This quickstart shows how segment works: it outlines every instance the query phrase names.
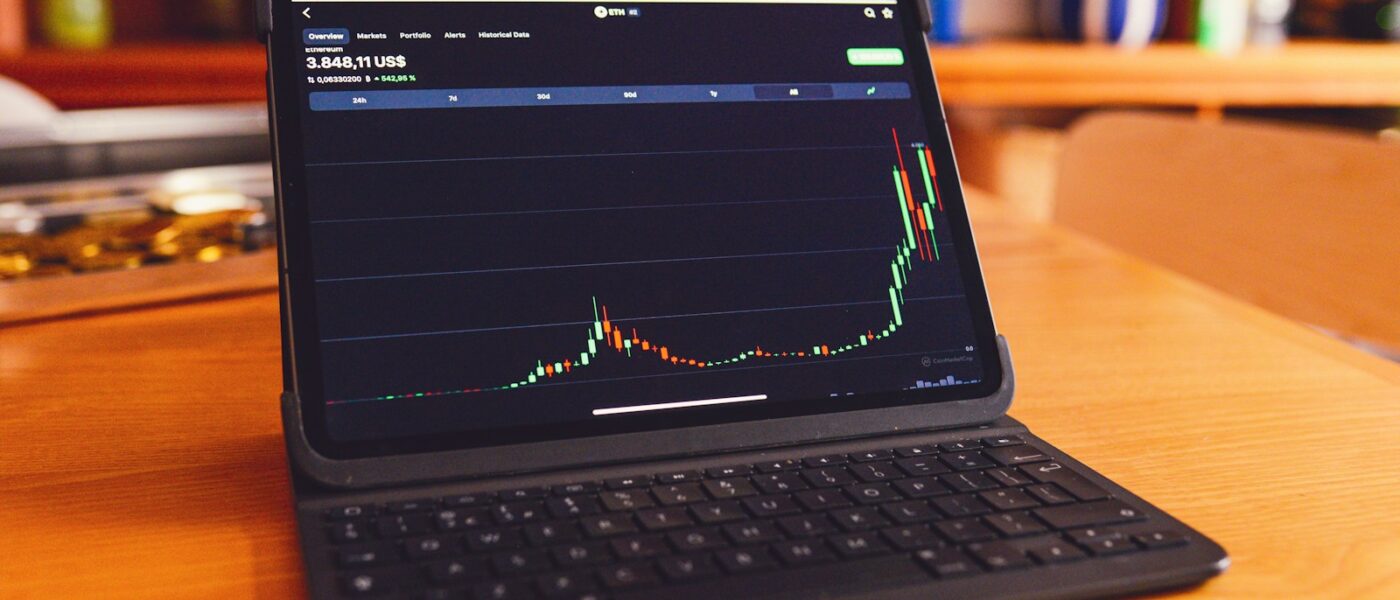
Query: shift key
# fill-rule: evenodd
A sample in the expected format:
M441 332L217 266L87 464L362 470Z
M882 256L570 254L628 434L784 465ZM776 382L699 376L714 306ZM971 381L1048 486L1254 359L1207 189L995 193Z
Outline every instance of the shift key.
M1117 500L1106 500L1102 501L1033 510L1035 515L1056 529L1062 530L1097 525L1105 525L1143 520L1145 516L1143 512Z

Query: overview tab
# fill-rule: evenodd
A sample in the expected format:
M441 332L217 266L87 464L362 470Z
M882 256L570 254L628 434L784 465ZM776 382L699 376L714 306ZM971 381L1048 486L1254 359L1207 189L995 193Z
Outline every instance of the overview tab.
M343 45L349 44L350 40L350 33L348 29L342 28L309 28L303 30L303 42L307 45L320 46Z

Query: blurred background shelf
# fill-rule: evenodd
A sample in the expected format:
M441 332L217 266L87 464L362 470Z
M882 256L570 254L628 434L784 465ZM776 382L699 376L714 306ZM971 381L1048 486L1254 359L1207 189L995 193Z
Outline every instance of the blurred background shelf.
M63 50L36 48L16 56L0 57L0 75L12 78L34 89L63 110L133 106L243 102L261 102L264 98L265 57L263 47L255 43L222 42L218 43L162 43L121 44L101 51Z
M1400 106L1400 46L1394 44L1332 41L1295 41L1279 48L1249 49L1236 56L1216 56L1185 43L1161 43L1136 52L1091 44L1034 42L992 42L953 46L933 46L930 50L946 104L958 106L1016 107L1083 107L1108 105L1172 106L1214 109L1230 106L1270 107L1289 106Z

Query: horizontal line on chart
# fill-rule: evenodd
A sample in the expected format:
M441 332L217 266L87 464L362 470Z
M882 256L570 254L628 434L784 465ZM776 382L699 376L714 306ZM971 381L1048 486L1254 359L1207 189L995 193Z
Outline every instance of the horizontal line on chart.
M598 416L667 410L696 407L759 401L769 399L766 394L754 395L691 401L682 401L665 403L596 409L592 411L593 416Z
M670 155L746 153L863 150L877 149L888 150L887 145L855 145L849 146L782 147L768 148L752 148L709 150L688 150L641 152L562 154L558 155L530 155L404 160L331 162L317 163L306 163L307 167L327 167L390 164L424 164L448 162L497 161L510 160L557 159L603 157L651 156Z
M896 198L894 194L826 197L789 199L724 202L660 204L656 205L612 206L603 207L484 212L382 217L369 217L313 220L311 224L326 224L391 221L483 217L551 214L683 208L701 208L731 206L748 206L774 204L831 202L886 199Z
M751 309L634 317L611 317L609 321L620 322L629 322L750 314L861 306L889 306L888 297L879 300ZM380 340L387 339L480 333L562 327L591 326L595 321L579 321L466 329L360 336L352 336L322 339L321 343L333 343ZM905 299L905 303L948 300L964 298L962 294L931 296Z
M817 255L850 254L880 251L888 253L890 246L876 247L752 254L660 259L629 261L585 263L469 270L347 277L317 279L315 283L332 283L392 279L435 277L510 272L517 272L638 265L733 260Z
M679 372L573 381L564 381L553 383L538 383L530 386L530 389L615 382L636 380L707 375L723 372L748 371L763 369L790 368L817 365L826 365L831 364L939 354L968 354L965 349L960 348L955 350L936 350L844 358L809 358L800 362L749 366L745 367L726 367L722 369L706 369L688 370ZM365 403L370 402L387 401L379 398L362 398L326 402L333 405Z

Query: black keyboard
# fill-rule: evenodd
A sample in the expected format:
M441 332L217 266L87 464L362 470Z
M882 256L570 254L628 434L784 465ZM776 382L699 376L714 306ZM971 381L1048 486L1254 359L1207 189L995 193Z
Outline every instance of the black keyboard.
M903 555L937 578L957 578L1005 570L1026 569L1187 545L1188 536L1169 525L1150 522L1144 509L1114 495L1016 435L877 450L482 493L337 507L324 512L324 525L343 594L350 596L389 594L425 598L592 598L759 572Z

